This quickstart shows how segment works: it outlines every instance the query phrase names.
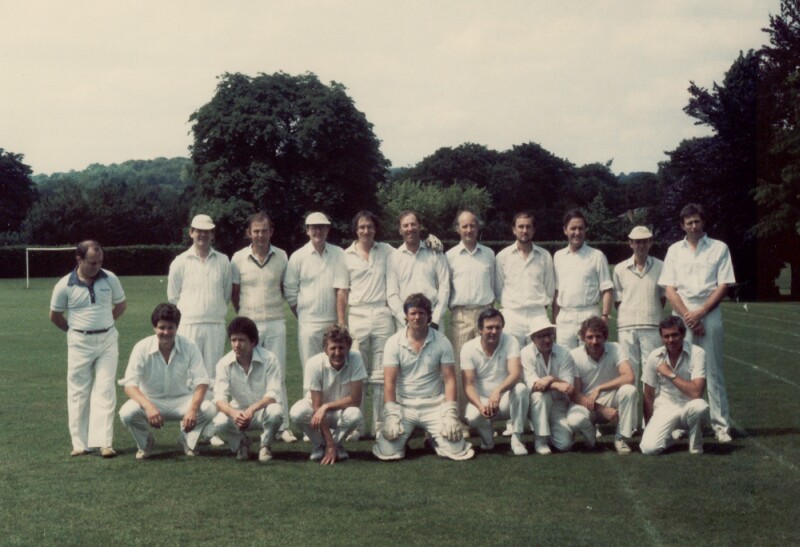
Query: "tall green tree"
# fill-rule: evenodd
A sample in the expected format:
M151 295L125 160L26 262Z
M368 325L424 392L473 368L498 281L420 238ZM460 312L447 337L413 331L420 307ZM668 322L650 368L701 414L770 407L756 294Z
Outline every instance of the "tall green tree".
M791 265L791 291L793 299L800 299L800 199L800 5L794 0L782 0L779 15L770 16L770 27L763 29L769 35L769 43L761 49L763 81L760 91L759 110L760 114L759 125L760 137L767 145L759 150L759 179L755 194L759 217L753 230L764 242L762 256L773 262L777 259L779 267L785 261Z
M312 73L295 76L280 72L252 77L237 73L227 73L221 76L214 97L190 116L194 137L191 152L197 184L193 212L215 212L218 226L218 245L229 252L240 244L244 215L263 208L272 216L276 227L275 242L292 250L304 240L302 229L303 218L310 211L319 210L329 213L334 221L334 234L346 230L347 220L360 208L376 209L376 187L386 179L389 164L379 150L379 142L364 114L356 109L344 86L335 82L325 85Z
M757 213L753 197L757 182L758 164L758 89L760 85L760 56L752 50L745 54L741 53L728 70L721 84L714 84L711 90L699 86L692 82L689 88L690 99L683 111L697 120L696 124L710 126L715 134L708 137L685 140L674 150L668 153L670 159L660 166L662 206L660 210L659 226L663 235L670 239L677 239L685 235L680 231L677 214L686 203L697 202L704 206L708 216L707 229L711 236L726 241L731 248L737 279L742 286L740 294L751 298L760 290L760 297L774 294L774 266L758 260L758 245L750 230L757 223Z
M0 232L15 232L19 231L27 213L37 198L37 192L31 179L31 168L23 163L24 155L9 152L0 147Z

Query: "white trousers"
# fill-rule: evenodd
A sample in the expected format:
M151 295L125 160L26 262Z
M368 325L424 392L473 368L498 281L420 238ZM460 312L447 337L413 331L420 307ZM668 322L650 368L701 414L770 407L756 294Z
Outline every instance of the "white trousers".
M221 359L224 354L226 335L225 323L210 323L193 323L185 324L181 323L178 329L178 334L182 335L190 339L199 347L210 382L206 397L207 401L213 399L213 390L216 367L217 362Z
M567 422L567 414L571 403L563 397L554 397L552 393L548 392L530 392L530 417L533 424L534 432L537 437L550 437L551 444L558 450L564 452L569 450L573 443L574 435Z
M621 346L628 358L634 372L635 378L635 385L639 386L642 366L650 353L662 345L658 327L647 327L643 328L618 330L618 340Z
M629 439L636 428L638 404L638 390L634 385L626 384L613 391L603 392L598 398L596 402L604 406L618 409L619 417L616 430L616 438ZM582 405L572 404L567 413L567 424L573 432L579 431L585 435L595 435L595 424L603 418L595 411L590 411Z
M689 328L686 334L686 340L704 349L706 353L706 381L711 424L715 431L729 432L731 419L723 371L723 326L720 307L717 307L704 317L702 321L705 331L705 336L695 336ZM703 302L691 302L686 303L690 310L698 308Z
M375 456L382 460L398 460L405 457L406 443L416 427L420 427L428 433L432 439L437 453L440 457L444 457L454 460L464 460L472 458L475 454L472 446L463 439L455 442L451 442L442 436L442 422L441 409L443 398L439 397L402 404L402 418L401 422L404 430L403 434L393 441L389 441L380 435L373 446L372 451Z
M322 341L326 330L331 325L337 323L334 319L333 321L298 321L297 325L298 343L298 348L303 378L306 378L304 373L306 362L313 356L323 351Z
M503 332L516 338L519 344L520 350L532 342L528 335L530 328L530 324L535 317L546 316L546 310L543 306L533 308L514 309L504 308L501 310L505 321Z
M702 429L704 424L709 419L709 406L704 399L695 399L680 405L664 399L656 398L653 414L643 433L640 448L644 455L654 455L661 452L673 443L672 432L677 429L689 429L689 450L697 450L703 447Z
M128 400L120 409L119 413L122 423L129 429L133 436L138 449L145 450L150 427L145 410L135 400ZM188 395L161 399L155 398L150 399L160 412L164 421L182 421L191 406L192 394ZM180 434L185 440L188 447L193 450L196 446L202 430L210 423L217 413L216 407L210 401L204 400L197 414L197 421L195 427L189 432L185 432L181 427Z
M463 381L460 364L460 352L462 347L465 343L479 335L477 324L478 315L489 306L477 308L467 308L461 306L452 308L448 330L448 337L453 348L455 361L454 366L456 376L458 411L459 416L464 416L466 407L468 401L464 390Z
M511 420L513 434L522 434L528 417L529 391L525 383L518 383L505 393L501 397L498 413L491 420L483 416L475 405L468 403L466 409L465 418L470 427L478 431L484 444L491 445L493 435L492 422L498 420ZM489 397L481 397L482 404L486 405Z
M111 447L113 443L113 427L116 402L116 391L115 380L118 363L118 331L112 327L107 333L88 335L69 330L67 334L68 353L67 378L67 400L69 429L74 450L85 450L96 447Z
M278 360L280 366L282 383L281 384L281 394L282 398L281 402L284 417L289 416L288 397L286 386L286 323L285 318L265 321L255 321L259 334L259 345L272 352ZM281 431L285 430L287 425L285 419L280 428Z
M261 430L261 446L271 446L276 434L284 420L283 410L279 403L272 403L266 407L258 410L254 415L246 431ZM240 430L233 420L223 412L219 412L212 422L215 434L227 441L232 452L236 452L239 448L246 435L245 431Z
M386 341L395 331L395 322L390 309L385 304L375 305L350 306L348 319L349 329L354 341L352 349L357 350L361 353L369 379L365 383L361 406L362 415L365 413L367 386L371 388L373 401L372 424L373 433L377 433L383 411L383 354ZM359 431L364 434L365 425L361 425Z
M595 316L599 314L597 305L593 306L578 308L561 308L557 317L556 342L570 350L579 346L580 342L579 332L582 322L590 317Z
M325 417L326 425L330 428L334 441L337 445L342 446L346 437L362 423L364 418L359 407L348 407L344 409L327 412ZM290 415L292 422L301 429L303 433L309 437L313 447L325 447L324 437L318 428L311 428L311 422L314 412L311 401L305 398L296 402L291 408Z

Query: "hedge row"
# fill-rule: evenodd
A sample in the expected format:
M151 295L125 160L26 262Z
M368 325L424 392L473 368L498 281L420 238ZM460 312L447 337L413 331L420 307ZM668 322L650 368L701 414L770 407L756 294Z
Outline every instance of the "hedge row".
M104 267L120 275L166 275L173 258L187 248L183 245L141 245L134 246L106 247L105 252ZM29 252L30 277L57 277L67 274L74 266L74 253L67 251L61 252ZM25 246L0 247L0 278L21 278L26 276L25 253ZM631 250L627 242L591 242L592 246L603 251L612 265L624 260L631 255ZM565 246L565 241L535 242L552 253ZM656 242L651 249L652 255L663 258L669 244ZM493 249L497 253L511 243L510 241L486 241L482 243ZM458 240L444 240L445 249L457 244ZM396 247L401 241L388 241Z

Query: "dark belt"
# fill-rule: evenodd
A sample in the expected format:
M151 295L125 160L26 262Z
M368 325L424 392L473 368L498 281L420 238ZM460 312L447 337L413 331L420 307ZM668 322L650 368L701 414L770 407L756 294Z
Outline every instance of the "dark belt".
M82 334L89 335L100 334L108 332L113 327L109 327L105 329L96 330L92 330L84 331L85 330L71 329L74 331Z

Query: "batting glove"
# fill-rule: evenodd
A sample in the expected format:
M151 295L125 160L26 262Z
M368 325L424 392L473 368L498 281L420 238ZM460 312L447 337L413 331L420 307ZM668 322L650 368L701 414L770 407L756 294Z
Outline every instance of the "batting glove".
M433 251L438 252L443 252L443 244L440 239L436 235L430 234L428 238L424 242L425 246Z
M458 405L456 401L443 402L441 406L442 426L442 434L448 441L453 442L460 441L463 437L462 427L458 417Z
M389 441L393 441L400 437L405 432L402 423L402 406L395 402L386 402L384 408L382 430L383 437Z

